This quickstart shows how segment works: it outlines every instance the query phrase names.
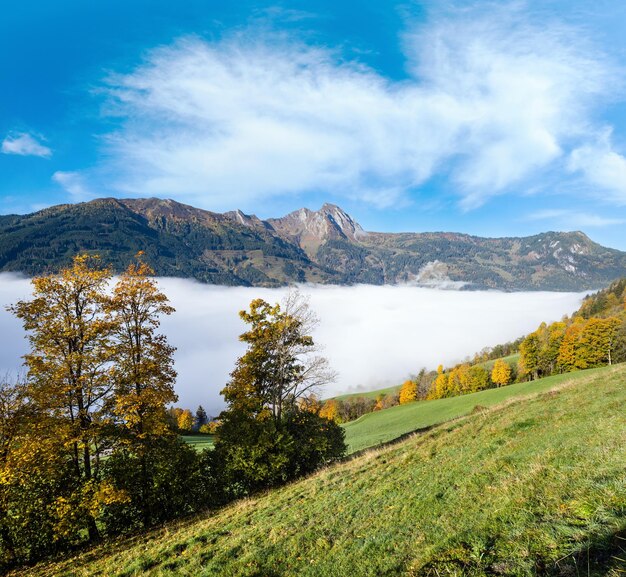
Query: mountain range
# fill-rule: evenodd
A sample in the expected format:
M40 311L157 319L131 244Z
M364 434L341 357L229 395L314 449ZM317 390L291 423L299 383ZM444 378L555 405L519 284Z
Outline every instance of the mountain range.
M447 288L580 291L597 289L626 274L626 253L599 245L580 232L548 232L528 237L486 238L447 232L387 233L366 231L338 206L327 204L317 211L302 208L283 217L264 220L237 210L220 214L196 208L170 200L103 198L84 203L59 205L29 214L0 216L0 270L34 275L57 271L68 264L76 253L87 251L97 253L117 271L122 270L140 249L158 275L193 278L206 283L241 286L279 286L297 282L332 284L409 284Z

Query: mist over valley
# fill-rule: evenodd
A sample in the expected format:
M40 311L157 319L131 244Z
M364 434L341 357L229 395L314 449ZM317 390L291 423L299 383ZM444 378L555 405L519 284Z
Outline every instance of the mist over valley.
M397 384L423 367L434 369L441 363L448 366L486 347L512 340L535 329L542 322L555 320L577 309L584 293L542 292L457 291L418 287L357 285L352 287L301 285L299 290L310 297L310 305L321 321L313 338L324 347L323 353L338 374L337 381L322 393L326 397L341 393L363 391ZM159 285L176 309L174 314L162 320L161 329L176 348L175 359L178 376L176 387L180 406L194 408L200 403L214 416L225 406L219 392L227 381L237 358L246 348L237 338L246 328L238 316L238 311L246 308L254 298L262 298L271 303L282 301L287 288L231 287L208 285L185 279L158 278ZM20 324L4 307L30 295L29 279L3 272L0 276L0 331L4 345L0 350L0 372L19 372L19 357L27 352L25 333Z

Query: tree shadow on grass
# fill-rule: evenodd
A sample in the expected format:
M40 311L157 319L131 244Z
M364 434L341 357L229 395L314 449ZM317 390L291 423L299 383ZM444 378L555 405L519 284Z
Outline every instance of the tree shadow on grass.
M439 551L435 557L413 568L408 574L417 577L472 576L485 576L532 575L546 577L626 577L626 526L618 530L599 535L592 535L587 544L555 561L546 550L544 556L541 551L535 551L532 568L526 565L527 559L514 559L507 556L498 538L487 539L481 551L476 551L476 546L466 542L458 542L444 551Z
M615 577L626 576L626 526L614 532L590 538L590 543L567 556L546 566L543 574L556 577L583 577L587 576L594 577Z

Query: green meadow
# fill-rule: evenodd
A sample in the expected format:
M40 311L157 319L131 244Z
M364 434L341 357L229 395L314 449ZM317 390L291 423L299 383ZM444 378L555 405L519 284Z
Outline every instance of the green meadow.
M620 577L626 569L626 366L621 365L439 401L402 406L368 416L346 428L353 448L373 441L375 428L388 422L386 436L429 425L430 429L393 444L376 448L284 487L233 504L217 512L171 524L148 533L111 542L65 559L22 570L20 575L33 577L56 576L227 576L237 577L434 576L555 575Z
M381 411L366 414L356 420L343 425L346 433L346 442L348 446L348 454L391 441L409 433L466 415L482 407L490 407L517 397L527 396L545 391L561 383L581 379L586 379L592 375L601 375L612 370L610 366L601 368L553 376L536 381L519 383L466 395L429 401L421 401L397 406Z
M371 399L376 399L380 395L387 395L397 393L400 391L401 385L395 385L395 386L369 391L349 393L332 397L334 399L341 400L345 400L350 398L361 397Z
M516 367L518 363L520 357L520 353L516 353L503 357L500 359L495 359L483 362L478 364L488 370L492 370L496 360L502 360L506 362L511 366Z
M213 448L213 435L207 434L195 434L191 435L184 435L181 437L185 443L190 445L199 451L209 448Z

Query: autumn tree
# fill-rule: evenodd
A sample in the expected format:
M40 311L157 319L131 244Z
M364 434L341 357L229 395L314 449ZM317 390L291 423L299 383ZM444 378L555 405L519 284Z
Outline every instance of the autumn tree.
M329 399L324 401L319 413L320 416L326 419L331 420L337 423L341 423L340 404L336 399Z
M437 369L437 376L433 381L427 396L427 400L437 399L452 396L452 393L449 387L449 375L444 370L443 365L439 365Z
M584 325L580 320L570 325L566 330L563 339L559 348L559 354L557 358L557 366L560 371L565 372L573 371L579 369L586 368L586 363L579 358L578 353L578 344Z
M492 387L490 371L481 365L474 365L469 368L466 384L464 388L464 393L469 393L481 391Z
M578 343L578 355L584 363L586 367L594 367L601 366L605 364L611 365L613 362L614 351L617 344L618 333L621 323L620 319L615 317L603 318L592 318L587 321L581 333Z
M115 460L108 463L107 472L113 485L128 495L136 495L131 506L139 511L142 526L146 527L161 519L163 513L157 510L163 506L163 496L157 482L159 471L164 469L161 459L176 460L181 449L177 440L171 438L172 432L167 421L166 406L178 399L173 389L176 376L173 358L174 348L169 344L165 335L158 332L161 318L175 311L152 277L154 271L142 261L142 253L138 253L136 262L130 264L114 286L108 305L114 324L113 338L115 355L112 374L115 383L113 413L117 423L121 426L119 437L121 448ZM124 483L118 474L111 474L114 461L120 463L119 471L124 473ZM113 526L112 513L108 512L108 527ZM128 482L133 472L133 484Z
M165 294L161 292L152 276L155 272L142 261L139 253L138 262L130 264L115 286L108 307L114 321L115 361L112 374L115 382L115 401L114 412L125 428L129 442L137 449L152 436L168 433L165 411L167 405L177 400L174 388L176 373L173 367L173 354L175 349L167 341L165 335L157 333L161 317L174 312Z
M400 390L399 399L399 404L404 404L416 401L418 398L418 390L417 383L412 380L406 380L403 384Z
M173 431L178 431L178 421L183 411L183 409L179 407L169 407L166 411L166 418L169 428Z
M561 321L553 323L547 327L546 334L541 353L541 363L544 373L547 375L553 374L557 370L558 358L561 344L562 344L567 328L567 321Z
M54 434L71 450L75 478L84 489L77 494L74 502L64 504L66 514L74 520L75 525L84 524L92 541L100 536L95 522L93 501L97 494L101 450L106 447L105 428L111 415L113 383L112 361L114 350L112 339L115 323L109 307L106 291L111 275L110 270L102 266L97 256L78 255L70 267L57 274L32 279L33 299L20 301L9 309L22 321L27 332L31 350L24 358L28 369L29 389L28 394L36 408L51 417L55 424Z
M319 415L300 409L299 401L335 378L325 359L317 355L317 350L310 333L317 321L306 301L297 293L291 292L282 306L278 304L272 305L261 299L252 300L249 311L241 311L240 316L250 327L239 338L249 346L244 355L238 359L230 380L222 392L229 407L220 415L221 423L217 431L216 453L224 464L226 478L237 479L243 493L285 481L301 470L299 455L305 448L299 446L300 428L305 421L309 434L309 442L318 448L310 456L314 466L340 455L344 450L342 435L337 432L335 424ZM334 440L329 446L323 438L332 435Z
M502 386L507 385L511 382L512 372L511 366L505 360L499 359L495 361L492 369L491 378L494 384L498 386Z
M2 555L2 565L10 565L18 558L16 538L10 512L14 505L11 498L12 479L16 472L14 468L13 457L25 439L20 439L24 430L27 410L26 391L24 384L18 381L13 384L7 375L0 382L0 540Z
M178 416L177 426L178 430L182 433L189 433L193 430L194 420L192 412L188 409L184 409Z
M537 333L531 333L524 339L520 345L519 374L530 378L531 381L539 378L541 362L541 348L539 338Z
M72 463L62 442L51 433L52 420L43 413L37 412L28 397L28 385L22 378L11 378L7 375L0 380L0 570L16 564L35 560L66 544L66 536L59 531L59 522L66 522L57 513L62 513L61 503L71 501L75 480Z
M312 394L335 379L335 374L330 370L326 358L317 355L318 350L310 334L317 324L318 320L310 309L306 300L298 292L289 292L282 309L279 304L271 305L261 299L252 300L249 311L241 311L240 316L251 328L240 336L240 340L248 344L248 351L239 359L231 380L221 393L234 408L240 402L255 411L269 411L276 422L281 421L284 411L292 410L301 397ZM249 394L241 394L243 389L250 388ZM256 403L254 409L250 403Z
M15 549L25 551L21 557L31 559L44 554L51 543L60 548L98 538L102 532L114 533L164 520L176 512L190 512L196 494L190 485L192 477L181 471L196 468L195 453L169 430L165 405L175 400L172 348L158 331L160 317L174 311L149 275L153 272L140 261L130 265L110 291L111 273L96 256L78 255L71 266L57 274L33 279L33 299L20 301L9 309L24 322L31 348L24 358L28 371L25 395L31 420L21 433L15 451L9 451L2 479L14 522L20 521L19 529Z

